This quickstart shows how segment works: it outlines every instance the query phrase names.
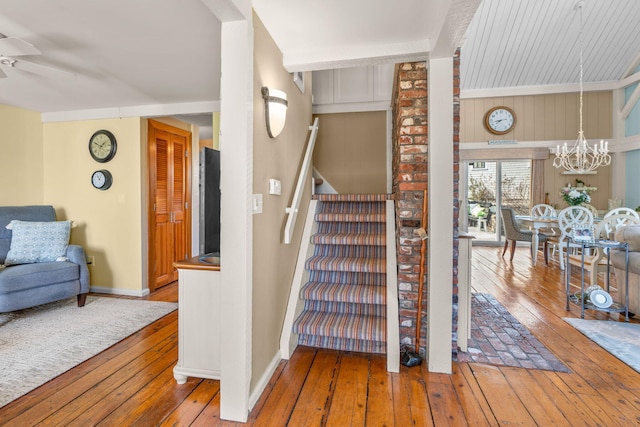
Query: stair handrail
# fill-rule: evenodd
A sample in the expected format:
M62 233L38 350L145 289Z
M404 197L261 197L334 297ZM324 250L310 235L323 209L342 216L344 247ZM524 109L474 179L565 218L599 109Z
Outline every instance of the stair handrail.
M285 210L288 215L284 231L284 244L290 244L295 226L295 222L303 194L304 184L310 169L310 165L318 129L319 118L317 116L314 120L313 125L309 126L310 133L309 141L299 173L292 201L292 205Z

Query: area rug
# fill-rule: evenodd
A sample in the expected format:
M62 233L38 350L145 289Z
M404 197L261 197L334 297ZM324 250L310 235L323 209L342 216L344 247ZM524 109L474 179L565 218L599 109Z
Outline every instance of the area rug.
M575 318L564 318L564 320L590 339L610 353L638 372L640 372L640 324L613 321L609 320L587 320Z
M158 319L177 309L176 303L89 296L84 307L78 307L76 298L69 299L15 312L0 314L0 407L30 391L92 357Z
M471 303L472 308L471 319L471 334L468 344L467 352L458 352L457 358L458 362L471 362L495 365L566 372L570 372L568 368L559 360L538 340L490 294L473 293Z

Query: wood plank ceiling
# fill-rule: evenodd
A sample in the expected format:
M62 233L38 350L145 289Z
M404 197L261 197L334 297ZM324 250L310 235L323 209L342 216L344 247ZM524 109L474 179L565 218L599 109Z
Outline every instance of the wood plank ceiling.
M579 81L580 14L575 0L483 0L468 29L466 41L461 51L461 89L486 89L524 86L555 85L575 83ZM583 44L584 83L617 81L623 78L637 66L636 61L640 53L640 0L585 0L583 4Z

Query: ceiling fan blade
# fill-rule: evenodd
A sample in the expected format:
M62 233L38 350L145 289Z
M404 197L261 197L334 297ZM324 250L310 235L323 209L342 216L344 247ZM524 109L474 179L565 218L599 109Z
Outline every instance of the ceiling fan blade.
M51 76L56 76L64 78L75 78L76 74L56 68L39 64L21 59L16 61L13 67L17 70L25 71L40 75Z
M40 55L41 53L36 47L29 43L21 39L14 37L8 37L4 38L0 38L0 55L12 57L16 56L33 55Z
M0 78L6 78L7 76L1 69L0 72Z

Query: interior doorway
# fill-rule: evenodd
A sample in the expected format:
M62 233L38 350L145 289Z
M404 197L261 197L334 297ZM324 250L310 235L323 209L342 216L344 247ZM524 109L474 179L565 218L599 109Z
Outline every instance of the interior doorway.
M191 162L189 152L191 144L191 132L153 120L148 120L149 209L149 239L148 243L149 263L149 288L151 292L178 279L178 274L173 262L189 258L191 251Z
M466 213L461 221L467 231L476 238L475 243L494 244L503 242L503 237L500 213L501 207L506 206L513 208L517 215L525 215L529 213L531 206L532 160L493 160L489 161L481 160L470 160L464 164L466 173L466 191L460 193L466 196L461 205L467 208L460 211Z

